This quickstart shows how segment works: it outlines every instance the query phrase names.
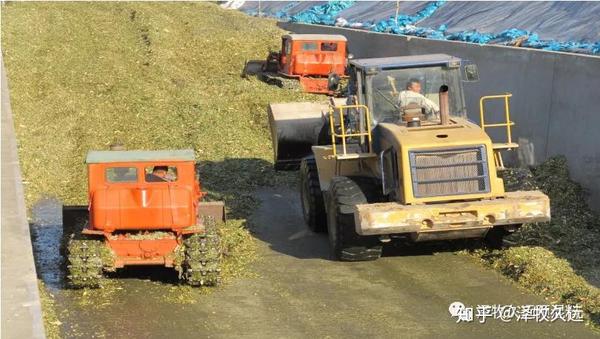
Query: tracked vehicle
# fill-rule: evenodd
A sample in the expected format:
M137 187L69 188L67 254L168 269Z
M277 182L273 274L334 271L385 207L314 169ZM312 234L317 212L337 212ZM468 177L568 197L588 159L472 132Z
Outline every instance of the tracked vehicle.
M509 105L510 94L481 98L481 126L467 119L463 93L462 82L478 78L477 67L471 64L461 65L461 59L441 54L352 60L349 66L350 78L348 98L343 101L332 99L327 103L300 103L272 104L268 107L276 169L300 169L301 197L304 217L309 228L317 232L328 232L333 256L341 260L372 260L380 257L384 243L397 239L419 242L450 239L483 238L493 247L501 246L504 235L517 230L523 223L548 221L550 217L549 198L539 191L506 192L497 171L503 169L502 152L519 146L512 141ZM499 100L505 109L502 123L485 124L484 106L491 100ZM493 143L486 130L495 127L503 129L507 140Z
M337 95L341 86L332 87L332 84L346 78L347 54L347 39L341 35L313 34L287 34L282 37L281 51L271 51L265 60L251 60L246 62L242 74L243 78L254 74L264 82L284 88L293 89L299 85L303 92L311 93Z
M202 201L206 193L201 191L200 183L196 174L194 152L190 150L160 151L90 151L87 156L89 201L87 206L63 206L63 234L69 284L74 287L98 287L105 273L129 266L148 265L172 267L178 271L181 280L193 286L216 285L219 280L220 243L216 225L225 220L224 202L208 202Z

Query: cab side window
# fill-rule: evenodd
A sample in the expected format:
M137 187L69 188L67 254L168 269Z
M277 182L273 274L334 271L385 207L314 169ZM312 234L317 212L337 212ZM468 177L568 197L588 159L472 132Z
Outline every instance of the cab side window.
M153 166L149 166L145 168L145 182L173 182L177 181L178 176L177 172L177 168L175 166L161 165L157 165Z
M318 50L318 48L317 43L313 42L304 42L302 45L302 50L305 51L314 51Z
M284 55L289 55L291 52L291 40L285 40L284 47Z
M105 170L106 181L110 183L132 183L137 181L137 168L133 167L110 167Z
M332 52L337 51L338 45L337 43L331 42L324 42L322 43L321 44L321 51L328 51Z

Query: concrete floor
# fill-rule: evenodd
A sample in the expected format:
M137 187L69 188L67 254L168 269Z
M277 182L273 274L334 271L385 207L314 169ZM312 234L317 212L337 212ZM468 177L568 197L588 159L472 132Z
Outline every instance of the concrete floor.
M325 338L412 337L479 338L483 337L580 338L595 337L593 333L581 323L532 323L516 322L506 323L492 319L484 323L457 324L448 311L449 305L456 300L472 306L487 304L548 304L544 300L526 292L496 272L484 268L470 258L430 246L419 250L411 249L397 250L374 262L346 263L329 260L327 237L306 230L302 219L297 192L287 189L262 189L256 193L263 203L251 219L258 240L260 260L251 266L255 277L240 278L208 293L175 285L177 279L170 270L156 271L136 271L118 275L106 290L80 291L65 289L56 273L60 268L56 246L49 243L60 237L60 226L54 220L34 228L35 247L42 268L40 272L55 299L64 337L199 338L294 338L321 337ZM41 208L43 213L56 214L60 207L57 201L55 207Z

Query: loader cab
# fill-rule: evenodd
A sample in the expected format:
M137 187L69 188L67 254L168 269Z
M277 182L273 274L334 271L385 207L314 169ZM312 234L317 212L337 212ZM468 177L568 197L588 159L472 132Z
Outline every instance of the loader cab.
M150 229L175 230L195 225L196 221L198 201L202 195L199 182L196 177L194 151L190 150L178 150L176 151L90 151L87 156L90 222L93 229L111 232L115 230Z
M466 118L466 111L461 76L461 59L443 54L425 55L382 58L358 59L350 61L349 69L351 78L350 95L355 95L359 103L366 105L371 113L371 126L386 122L406 125L403 115L410 114L421 116L424 125L440 124L440 88L447 88L450 116Z
M280 65L280 72L290 75L311 76L326 76L332 73L341 75L345 73L346 64L347 39L341 35L311 34L290 34L282 36L282 43Z

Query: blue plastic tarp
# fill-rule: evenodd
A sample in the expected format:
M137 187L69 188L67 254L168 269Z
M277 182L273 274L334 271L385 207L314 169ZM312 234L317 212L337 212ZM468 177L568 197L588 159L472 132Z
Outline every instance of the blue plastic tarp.
M246 1L240 9L251 15L257 15L260 7L261 14L292 22L352 27L375 31L417 36L426 38L452 40L484 44L496 44L513 45L555 51L562 51L593 54L600 54L600 2L525 2L517 1L503 2L499 1L491 2L443 1L427 2L363 1L276 1L270 2Z

